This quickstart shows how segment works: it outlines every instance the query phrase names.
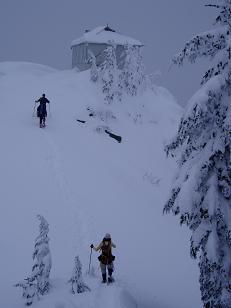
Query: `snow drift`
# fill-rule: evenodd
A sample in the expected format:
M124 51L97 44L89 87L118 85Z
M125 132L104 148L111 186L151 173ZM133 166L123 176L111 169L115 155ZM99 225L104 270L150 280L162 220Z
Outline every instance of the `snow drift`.
M53 287L50 294L44 296L34 306L39 308L100 307L131 308L135 307L180 308L194 308L200 306L197 266L188 257L188 231L183 232L172 217L162 216L163 203L166 199L175 169L175 162L166 159L163 149L166 142L175 132L181 111L168 91L162 88L156 87L139 97L127 99L117 104L106 105L100 92L94 84L89 81L89 72L59 71L40 65L28 63L0 63L0 102L1 108L0 135L1 145L0 174L1 215L0 228L1 262L0 295L0 306L6 308L19 308L24 306L20 291L12 286L31 272L33 244L38 231L37 214L44 215L50 226L50 246L52 258L51 281ZM91 243L98 244L106 232L110 232L117 247L114 251L116 257L115 266L115 284L109 287L101 285L96 252L93 256L92 265L96 277L84 277L92 291L72 296L67 283L72 271L74 255L79 255L85 271L87 270ZM32 117L34 102L44 92L52 103L46 129L39 129L37 118ZM121 144L105 133L105 128L122 137ZM94 111L94 116L89 116L89 110ZM77 119L85 121L81 123Z

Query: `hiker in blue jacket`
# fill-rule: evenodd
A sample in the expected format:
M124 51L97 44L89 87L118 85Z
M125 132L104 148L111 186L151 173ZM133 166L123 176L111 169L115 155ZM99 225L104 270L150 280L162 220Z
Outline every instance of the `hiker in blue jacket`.
M40 103L40 104L37 108L37 117L41 118L40 119L40 128L45 127L45 123L47 115L46 104L51 102L45 97L45 94L43 94L42 97L35 101L36 103Z

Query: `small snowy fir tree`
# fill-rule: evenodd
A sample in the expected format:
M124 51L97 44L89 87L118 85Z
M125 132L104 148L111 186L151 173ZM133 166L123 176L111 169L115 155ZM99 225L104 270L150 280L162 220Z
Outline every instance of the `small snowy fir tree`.
M39 236L35 239L35 246L33 255L33 259L35 262L33 266L31 275L22 282L18 283L14 286L23 288L23 297L25 300L25 305L30 306L34 302L35 296L39 299L39 295L43 295L47 293L50 289L49 275L51 268L51 258L49 246L49 239L47 235L49 231L49 226L47 222L43 216L37 216L40 221L40 227L39 225L40 232Z
M80 261L78 256L76 256L74 260L75 263L73 271L72 276L68 282L69 283L71 284L71 291L73 294L87 292L85 291L90 291L90 289L84 282L82 276L82 265Z
M119 76L119 88L129 95L131 96L135 96L143 93L146 87L146 81L144 65L142 56L140 51L140 47L127 45L125 48L124 64L121 72Z
M25 300L25 305L28 306L32 305L34 301L35 296L36 296L38 300L39 296L38 298L37 285L37 284L31 281L31 278L26 278L25 281L17 283L15 286L17 287L21 287L23 290L23 295L22 295Z
M43 216L39 215L38 216L39 221L40 219L39 233L40 233L38 237L36 238L35 243L34 251L33 255L33 259L35 262L32 269L31 281L35 280L37 284L37 290L39 294L43 295L49 292L51 285L50 287L50 282L49 278L51 267L51 256L49 246L49 239L48 235L49 229L49 225Z
M98 69L98 74L100 83L102 88L102 93L103 91L105 101L109 104L110 104L117 99L120 99L120 94L118 90L118 71L116 59L115 47L113 46L109 46L103 51L104 59L104 60L100 65Z
M173 58L173 62L178 65L182 65L185 59L194 64L197 58L206 57L213 60L213 64L203 76L201 89L192 97L182 118L176 138L166 147L167 154L175 155L180 152L179 171L169 199L164 208L165 212L172 211L174 215L179 215L181 224L186 224L192 232L191 243L191 254L193 258L199 257L201 297L205 308L231 308L231 302L231 103L231 0L221 0L216 4L207 5L216 8L220 11L216 20L218 27L210 31L197 35L187 42L183 50Z

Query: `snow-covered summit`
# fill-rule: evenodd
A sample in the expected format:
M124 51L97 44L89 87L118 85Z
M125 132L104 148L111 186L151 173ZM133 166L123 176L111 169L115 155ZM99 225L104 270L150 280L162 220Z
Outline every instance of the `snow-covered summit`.
M84 43L94 43L111 44L113 43L117 45L129 45L142 46L143 44L139 41L135 39L128 37L116 32L108 27L103 26L99 26L94 29L86 32L85 32L83 36L79 38L72 41L71 46L72 47L79 44Z
M166 159L163 148L166 140L175 133L181 110L167 90L157 87L141 96L110 105L105 104L101 93L95 84L90 81L89 70L77 74L75 70L57 71L38 65L22 63L0 63L0 72L5 75L0 77L1 118L0 125L1 155L0 164L0 192L1 198L0 237L1 259L0 296L0 307L9 308L24 308L21 290L12 286L31 273L33 244L37 234L37 214L42 214L49 223L49 243L52 259L51 277L52 291L34 304L36 308L61 307L128 308L141 307L194 308L200 306L200 297L197 280L197 266L188 257L188 232L183 233L173 218L162 215L162 209L175 167L175 162ZM106 232L110 233L117 247L113 252L115 256L115 285L109 287L100 285L101 278L96 251L92 255L92 265L96 278L83 277L92 292L74 295L70 293L67 283L71 276L74 256L79 255L83 268L83 275L89 267L90 243L98 244ZM45 129L39 129L37 117L33 117L34 102L44 91L50 102L50 112ZM108 125L113 132L123 137L120 144L100 130ZM89 116L88 108L93 111L94 116ZM76 122L83 119L84 123Z

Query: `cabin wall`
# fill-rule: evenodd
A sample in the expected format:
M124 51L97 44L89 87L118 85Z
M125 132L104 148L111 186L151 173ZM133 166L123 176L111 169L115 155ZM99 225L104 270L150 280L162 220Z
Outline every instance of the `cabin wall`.
M76 67L81 71L86 70L90 68L90 64L88 63L87 62L88 59L87 46L86 44L80 44L72 47L72 68Z

